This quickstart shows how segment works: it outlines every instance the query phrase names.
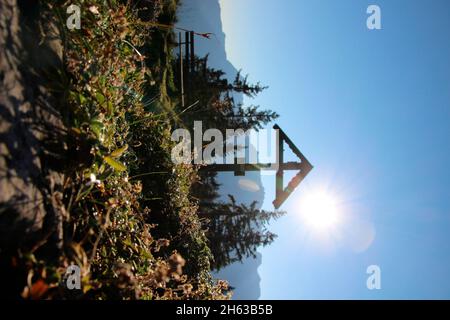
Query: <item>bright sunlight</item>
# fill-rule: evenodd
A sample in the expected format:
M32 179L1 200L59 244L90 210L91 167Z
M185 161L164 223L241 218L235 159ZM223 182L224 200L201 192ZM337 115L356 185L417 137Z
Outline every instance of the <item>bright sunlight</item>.
M307 195L302 199L300 206L300 212L302 219L306 225L312 229L319 231L327 231L335 227L339 222L340 215L335 197L324 191L317 191L319 192L314 192Z

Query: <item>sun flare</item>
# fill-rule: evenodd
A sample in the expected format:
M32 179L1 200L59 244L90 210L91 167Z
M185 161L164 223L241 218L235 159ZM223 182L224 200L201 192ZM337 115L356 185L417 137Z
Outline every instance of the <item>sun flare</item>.
M315 192L307 195L302 199L300 207L302 219L307 226L318 231L326 231L336 226L339 222L339 213L337 201L334 197L326 192Z

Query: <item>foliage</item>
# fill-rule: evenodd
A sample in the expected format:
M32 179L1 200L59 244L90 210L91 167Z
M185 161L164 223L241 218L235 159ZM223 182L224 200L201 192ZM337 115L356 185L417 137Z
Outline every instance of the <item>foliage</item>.
M246 257L256 257L256 251L259 246L266 246L273 242L276 237L276 235L266 229L270 220L279 218L285 212L277 211L272 212L263 210L256 209L257 202L253 202L248 206L244 204L238 205L233 196L229 195L230 202L226 203L222 202L211 203L207 205L202 206L199 211L199 216L207 220L208 231L207 235L210 240L210 246L214 256L214 261L213 268L220 269L229 264L239 261Z
M204 230L196 213L196 204L189 197L190 186L197 178L195 169L188 165L175 165L170 161L171 139L170 112L157 113L152 109L157 105L169 110L173 107L169 95L172 89L171 79L169 39L171 31L148 27L145 22L159 21L173 23L177 4L175 0L149 1L147 7L128 1L80 0L78 6L89 9L83 11L82 30L65 30L65 8L72 3L64 1L46 5L46 9L61 17L61 31L63 35L67 83L66 90L66 105L61 108L69 133L67 148L71 161L67 163L64 200L67 215L64 219L64 253L57 262L50 262L42 249L22 255L21 260L28 274L28 282L22 293L23 298L160 299L228 299L227 284L223 281L214 282L210 273L211 255ZM74 263L81 267L82 291L65 290L63 274L68 265Z
M232 83L225 79L223 71L206 68L193 74L191 102L199 101L198 107L182 109L179 102L177 64L173 57L174 35L171 26L175 23L178 0L127 1L123 0L80 0L76 2L60 0L40 3L42 10L59 18L64 61L60 82L53 90L60 90L65 99L58 109L68 130L65 145L68 161L63 164L65 176L62 204L63 251L57 259L51 259L43 242L29 252L18 252L11 263L22 273L19 284L22 297L27 299L58 298L91 299L228 299L230 295L226 282L213 280L211 271L255 253L257 246L270 244L276 236L266 230L267 223L281 214L257 210L255 202L249 206L237 205L232 196L229 203L216 203L218 184L213 173L200 176L193 165L174 165L170 156L172 148L171 134L173 127L190 127L194 120L204 121L204 127L226 128L259 129L279 115L269 110L259 110L257 106L244 107L234 101L233 94L238 93L253 97L266 88L260 84L252 85L239 72ZM81 267L82 290L66 290L64 272L71 263ZM82 7L82 29L69 31L66 27L66 9L71 3ZM201 193L202 199L195 198Z
M214 260L212 264L214 269L219 269L250 256L255 256L257 247L268 245L275 239L276 235L267 230L267 225L272 218L275 219L284 213L258 210L256 201L248 206L243 204L238 205L230 195L230 202L226 203L217 200L219 186L216 172L204 171L200 175L199 182L193 185L191 193L199 199L199 206L198 213L208 230L207 235ZM277 113L270 110L260 110L258 106L245 106L235 101L235 94L241 94L253 98L267 88L259 83L249 84L248 76L242 77L241 71L237 72L233 81L229 81L224 72L207 66L208 56L203 58L195 57L194 62L195 68L191 68L188 78L192 83L189 87L188 103L192 104L179 112L180 116L175 124L191 129L194 121L202 121L203 130L211 128L220 129L224 134L227 129L259 130L278 117ZM179 59L173 69L179 70ZM180 74L176 74L175 79L180 79Z
M271 110L260 110L258 106L246 106L235 101L234 94L242 94L253 99L258 94L267 88L259 83L251 85L248 81L248 76L242 77L240 71L235 75L234 79L231 83L222 70L217 70L208 66L208 56L201 58L195 57L194 65L197 66L195 70L190 72L189 79L191 83L188 93L188 107L179 111L179 122L175 125L182 125L187 128L191 128L194 121L202 121L204 130L211 128L216 128L220 130L224 133L226 129L230 128L247 130L250 129L261 129L263 126L276 119L279 115L275 112ZM176 62L175 73L176 85L179 86L178 79L180 79L179 68L179 62ZM195 106L191 108L190 104Z

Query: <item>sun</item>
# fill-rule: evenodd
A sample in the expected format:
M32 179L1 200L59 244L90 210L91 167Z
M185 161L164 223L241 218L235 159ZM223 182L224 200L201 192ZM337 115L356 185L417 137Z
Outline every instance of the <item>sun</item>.
M316 192L313 192L306 195L301 199L300 206L300 212L303 222L312 229L318 231L326 231L335 227L339 222L339 211L338 204L334 196L324 191L320 191Z

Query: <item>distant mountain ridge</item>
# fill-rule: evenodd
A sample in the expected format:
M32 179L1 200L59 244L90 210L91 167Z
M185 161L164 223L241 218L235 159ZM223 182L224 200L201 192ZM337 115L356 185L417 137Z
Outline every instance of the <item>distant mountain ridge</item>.
M195 42L195 51L198 56L202 57L208 54L208 65L216 69L219 69L225 72L228 79L233 80L238 71L230 61L228 61L225 46L225 34L222 29L221 10L219 0L184 0L181 5L178 12L178 21L177 26L182 28L199 32L210 32L214 34L210 39L196 37ZM246 259L241 263L236 263L225 268L216 274L217 278L226 279L234 289L233 299L258 299L260 295L260 278L257 269L261 265L262 257L258 252L256 258L251 257ZM264 189L261 182L261 177L259 172L251 172L242 177L236 177L231 173L219 174L219 181L221 184L220 192L222 199L227 200L227 195L232 194L238 203L250 204L254 201L258 201L258 207L262 206L264 199ZM236 103L243 103L243 94L234 95Z
M200 37L196 37L195 42L195 50L197 55L201 57L209 54L208 63L212 66L225 72L228 78L234 78L238 70L233 65L227 58L225 47L225 33L223 32L221 18L219 0L184 0L178 12L178 16L179 20L177 26L181 27L188 30L193 30L200 33L207 32L213 34L210 39ZM242 102L242 94L241 99Z

